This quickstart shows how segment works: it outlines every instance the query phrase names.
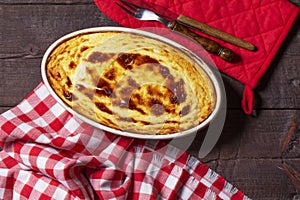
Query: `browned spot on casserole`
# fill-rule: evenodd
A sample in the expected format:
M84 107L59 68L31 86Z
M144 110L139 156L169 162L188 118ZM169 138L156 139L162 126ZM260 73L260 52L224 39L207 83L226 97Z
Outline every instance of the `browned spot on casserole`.
M70 68L72 69L76 67L76 65L74 61L71 61L69 65Z
M112 110L109 108L108 108L106 104L97 102L94 104L102 111L107 113L111 115L112 114L113 114Z
M98 52L94 52L88 57L87 61L93 63L98 63L106 61L111 58L114 54L110 54Z
M109 82L102 78L101 78L98 83L97 86L96 93L101 96L110 96L113 92L113 87Z
M169 134L179 131L189 129L198 125L210 115L215 105L215 91L207 75L201 70L199 65L189 58L186 54L166 43L132 33L112 32L99 32L82 34L69 39L57 46L47 60L47 74L51 87L63 101L79 113L103 125L119 130L143 134Z

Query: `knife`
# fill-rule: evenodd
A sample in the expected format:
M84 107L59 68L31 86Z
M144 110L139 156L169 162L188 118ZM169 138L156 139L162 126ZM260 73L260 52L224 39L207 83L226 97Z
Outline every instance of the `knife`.
M120 0L117 2L115 2L120 8L132 16L139 20L142 20L157 21L168 27L171 30L181 34L190 38L199 44L206 50L211 53L217 55L226 61L233 61L233 59L235 55L233 51L227 48L225 48L220 45L215 41L202 36L192 31L186 26L177 22L177 20L173 20L173 21L163 17L149 9L146 9L140 6L126 0Z
M168 26L170 29L171 30L182 34L186 36L187 36L195 41L200 44L203 48L209 52L219 56L220 57L224 60L227 61L231 62L236 55L235 54L231 49L223 47L220 45L215 41L199 35L193 32L187 27L186 26L179 23L177 22L179 21L175 20Z
M236 37L221 30L208 25L204 23L192 18L181 14L178 17L178 14L174 13L173 14L170 10L166 10L166 8L150 2L144 1L130 0L130 2L136 2L135 4L139 5L141 7L145 8L149 10L155 11L156 14L170 21L174 21L175 20L181 24L182 24L193 29L198 30L207 35L209 35L242 48L252 51L256 50L256 47L252 44L240 38ZM123 1L127 1L129 0L125 0Z
M229 34L213 27L201 22L189 17L183 15L179 15L176 20L180 23L198 30L208 35L210 35L229 43L230 43L236 46L241 47L248 50L253 51L257 48L252 44L246 41Z

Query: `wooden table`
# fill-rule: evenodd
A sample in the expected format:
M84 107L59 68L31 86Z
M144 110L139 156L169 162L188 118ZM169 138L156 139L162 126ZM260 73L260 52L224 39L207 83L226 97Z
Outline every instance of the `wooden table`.
M228 103L228 108L225 126L218 144L209 155L202 160L204 162L250 197L254 199L282 200L295 199L300 199L300 195L292 183L287 174L282 168L283 159L281 149L294 116L299 115L300 103L300 40L299 19L274 61L270 70L257 91L257 95L261 101L256 107L257 113L256 117L245 115L240 106L241 94L244 87L235 81L224 77ZM92 0L72 0L68 1L58 0L0 0L0 28L1 32L0 47L0 113L4 112L17 104L41 82L40 65L43 54L49 45L60 37L68 33L79 29L98 26L119 26L98 10ZM296 169L300 170L300 136L299 121L285 156L285 161L294 165ZM196 140L188 151L196 157L200 145ZM294 3L300 5L299 1L294 0Z

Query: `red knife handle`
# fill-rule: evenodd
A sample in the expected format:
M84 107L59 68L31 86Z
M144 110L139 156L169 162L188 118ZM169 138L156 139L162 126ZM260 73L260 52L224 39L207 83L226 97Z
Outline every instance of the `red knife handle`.
M178 23L179 22L174 21L170 26L169 28L174 31L182 34L192 39L202 46L203 48L209 52L219 56L220 57L224 60L229 62L233 60L234 55L235 55L233 51L227 48L225 48L221 46L216 42L210 39L199 35L193 32L187 27L183 25Z

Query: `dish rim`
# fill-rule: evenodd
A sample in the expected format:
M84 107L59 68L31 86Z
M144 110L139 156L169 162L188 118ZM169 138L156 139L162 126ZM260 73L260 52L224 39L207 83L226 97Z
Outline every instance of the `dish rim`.
M221 103L223 99L220 82L215 73L208 64L201 59L201 58L186 47L172 40L167 38L148 31L137 29L121 27L109 27L104 26L102 27L96 27L83 29L72 32L61 37L51 44L46 51L43 56L41 64L41 71L42 79L47 89L52 97L65 109L74 116L78 118L84 122L90 125L103 131L106 131L117 135L141 139L147 139L164 140L177 138L190 135L206 127L216 116L221 108ZM74 110L63 101L56 93L49 83L46 71L46 66L48 58L52 52L58 45L67 40L78 35L83 34L101 32L109 32L107 31L120 32L125 32L130 33L137 34L155 39L168 44L186 53L188 53L192 60L197 61L210 80L215 91L215 104L212 112L206 119L196 126L186 130L174 133L161 135L149 134L142 134L130 132L119 130L106 126L88 118Z

